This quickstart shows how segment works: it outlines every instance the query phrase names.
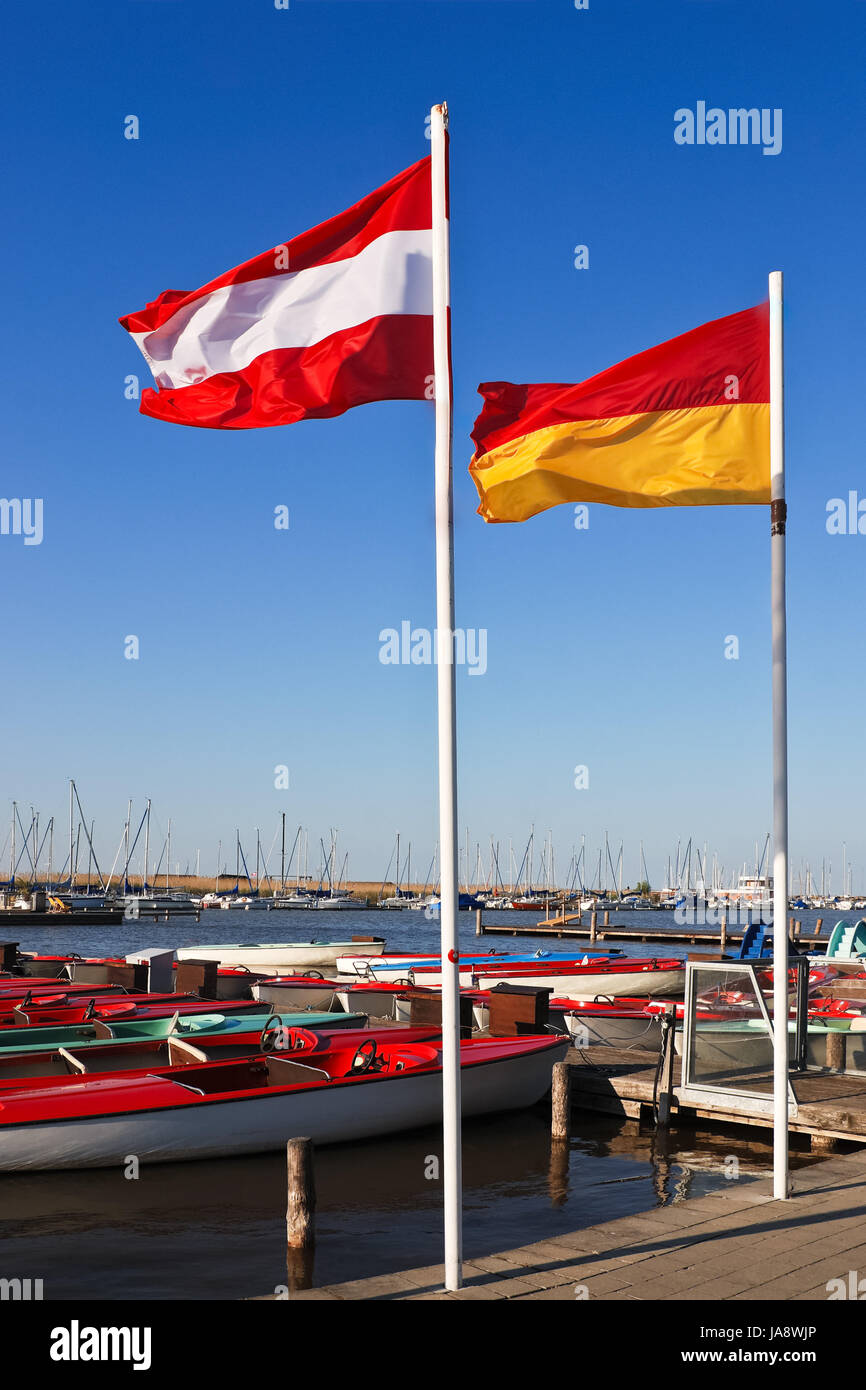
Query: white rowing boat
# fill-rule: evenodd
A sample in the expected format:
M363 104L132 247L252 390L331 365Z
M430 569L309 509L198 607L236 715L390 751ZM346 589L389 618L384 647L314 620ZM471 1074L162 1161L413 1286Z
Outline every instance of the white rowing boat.
M257 974L273 975L295 971L300 967L334 966L339 958L351 952L354 957L375 957L381 955L385 944L384 938L371 937L350 941L324 941L268 943L216 944L184 947L176 951L177 960L215 960L226 966L241 966Z

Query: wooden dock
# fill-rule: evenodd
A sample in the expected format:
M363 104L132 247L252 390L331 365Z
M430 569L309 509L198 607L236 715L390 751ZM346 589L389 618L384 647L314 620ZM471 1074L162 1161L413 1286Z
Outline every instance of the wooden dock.
M443 1267L436 1265L290 1293L289 1298L310 1301L429 1301L433 1300L596 1301L826 1301L830 1297L860 1297L848 1291L851 1272L866 1270L866 1233L861 1216L866 1208L866 1149L816 1163L793 1176L791 1200L773 1201L770 1179L729 1181L712 1195L671 1201L641 1213L587 1227L513 1249L471 1252L463 1266L464 1288L447 1294L443 1289Z
M658 1052L624 1051L601 1045L569 1051L572 1105L576 1108L646 1120L651 1118L662 1082L657 1080ZM812 1151L827 1152L843 1140L866 1145L866 1074L810 1071L790 1074L797 1112L789 1118L790 1133L802 1135ZM709 1124L747 1128L773 1128L773 1113L756 1113L745 1097L740 1103L732 1093L704 1096L698 1104L680 1102L680 1059L675 1059L671 1125L691 1127ZM754 1073L749 1079L749 1088L772 1097L772 1072Z
M672 945L677 944L704 945L719 948L722 939L719 932L698 929L656 930L645 928L627 928L615 924L598 926L594 933L587 927L561 926L555 921L549 924L528 926L512 926L483 924L479 935L531 936L560 939L575 939L593 942L598 941L646 942ZM739 944L742 940L742 932L728 932L725 939L728 944Z
M602 923L595 927L571 924L573 919L551 918L533 925L491 924L482 921L476 930L478 936L494 935L584 940L593 943L601 941L703 946L718 949L741 944L744 934L738 930L720 931L679 926L675 929L632 928L615 923ZM795 932L792 936L792 943L802 945L824 941L820 929L807 937Z
M775 1201L770 1178L726 1176L714 1193L692 1198L687 1189L659 1190L659 1203L641 1213L563 1233L512 1249L471 1251L463 1266L464 1288L445 1293L442 1265L411 1269L318 1288L309 1287L315 1269L312 1251L302 1265L289 1259L289 1282L278 1296L310 1301L479 1300L710 1300L714 1301L809 1300L861 1296L847 1291L851 1271L866 1269L866 1231L861 1220L866 1207L866 1074L815 1071L791 1074L797 1112L790 1120L791 1134L823 1154L843 1141L859 1145L854 1151L813 1162L792 1175L790 1201ZM660 1080L659 1053L594 1046L568 1052L568 1083L555 1071L554 1094L565 1108L570 1091L571 1107L655 1122ZM756 1114L731 1095L712 1096L698 1104L680 1104L677 1061L670 1118L671 1126L772 1127L772 1114ZM568 1115L555 1104L550 1178L562 1192L568 1189L570 1148L566 1129L555 1122ZM772 1096L772 1074L755 1071L749 1078L750 1087Z

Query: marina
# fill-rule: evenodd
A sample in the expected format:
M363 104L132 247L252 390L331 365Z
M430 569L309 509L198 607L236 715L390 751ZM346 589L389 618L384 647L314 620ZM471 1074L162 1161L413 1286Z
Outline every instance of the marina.
M711 1303L800 1302L859 1297L859 1284L846 1273L862 1268L866 1259L861 1213L866 1202L866 1151L825 1161L794 1176L792 1193L797 1203L797 1221L791 1224L773 1200L768 1181L731 1185L685 1199L677 1198L592 1225L468 1257L464 1287L458 1291L442 1291L443 1268L437 1264L294 1291L293 1297L304 1302L435 1300L581 1301L586 1300L642 1302L696 1300Z
M421 983L435 961L436 924L414 925L409 937L394 932L393 908L378 913L360 912L355 920L341 914L318 940L312 935L304 942L304 922L323 922L318 909L308 919L292 917L294 942L283 942L285 949L317 954L317 965L300 965L297 956L287 956L273 975L269 993L267 976L245 975L251 966L237 967L238 952L252 950L273 954L273 947L239 947L227 921L225 947L211 939L208 958L199 950L195 915L173 918L169 955L177 957L173 974L186 970L210 990L225 973L225 989L246 989L249 998L226 1003L186 1000L179 996L140 1005L107 977L146 984L142 970L153 969L155 960L166 953L165 929L160 927L160 945L146 947L148 924L127 919L119 930L95 922L77 939L78 954L66 958L48 952L40 964L40 932L32 931L14 953L25 974L0 978L0 1011L4 993L18 1026L0 1025L0 1082L8 1123L21 1116L15 1130L23 1136L44 1111L32 1107L45 1104L60 1085L72 1100L84 1083L113 1076L127 1106L137 1087L152 1116L163 1102L154 1088L173 1085L173 1076L186 1088L201 1090L204 1076L228 1077L225 1067L247 1068L257 1055L272 1072L286 1068L297 1078L320 1075L326 1089L328 1067L351 1072L353 1058L360 1052L359 1064L389 1056L408 1058L409 1053L399 1051L403 1034L416 1040L409 1043L418 1056L435 1057L440 1015L418 1012L428 997L435 1003L438 989ZM475 1005L468 1035L483 1039L492 1028L511 1027L508 1000L497 1006L497 1023L487 1008L497 985L518 988L514 1000L530 1023L518 1026L530 1040L540 1018L550 1060L544 1063L546 1073L524 1097L517 1096L509 1080L502 1100L485 1084L485 1104L495 1113L474 1118L471 1092L465 1116L469 1146L484 1145L498 1133L536 1135L538 1174L537 1216L532 1219L533 1239L528 1247L518 1238L525 1217L516 1216L513 1245L503 1252L499 1220L473 1252L482 1263L476 1268L471 1259L466 1288L476 1290L467 1296L523 1298L542 1292L540 1275L553 1277L542 1289L565 1289L564 1274L573 1272L570 1258L562 1268L538 1268L536 1241L590 1241L600 1251L597 1229L589 1225L586 1237L568 1224L568 1175L574 1161L601 1164L599 1196L609 1180L616 1189L602 1207L606 1223L635 1220L649 1210L659 1221L673 1201L676 1210L696 1201L693 1220L697 1221L703 1201L721 1202L727 1185L724 1159L713 1160L713 1152L741 1153L751 1174L748 1185L758 1188L766 1168L767 1141L772 1131L772 1117L730 1095L691 1101L681 1093L681 1056L671 1057L669 1120L663 1129L658 1126L659 1102L664 1093L664 992L634 994L642 980L652 979L657 959L654 942L629 944L625 955L618 949L606 957L603 942L593 948L594 954L582 970L622 972L628 954L636 951L632 993L602 1005L564 997L559 982L575 983L574 966L565 947L538 948L524 913L516 921L527 929L504 950L479 943L473 914L467 914L462 931L465 963ZM121 1152L136 1151L148 1172L148 1141L160 1149L160 1171L171 1175L170 1189L200 1186L199 1170L207 1170L209 1186L219 1186L218 1170L225 1164L226 1181L233 1166L254 1164L275 1175L279 1168L279 1153L243 1154L247 1144L279 1150L279 1138L244 1139L251 1125L234 1126L240 1137L240 1154L198 1122L185 1140L179 1130L180 1149L174 1155L155 1134L152 1142L134 1137L132 1130L118 1136L116 1153L107 1148L102 1157L89 1134L85 1153L75 1144L73 1133L55 1172L32 1171L45 1166L45 1143L38 1139L29 1159L26 1150L11 1151L0 1128L0 1150L5 1149L5 1183L38 1182L37 1190L48 1194L55 1183L73 1184L76 1192L86 1190L86 1166L103 1161L115 1168ZM367 1240L357 1245L350 1289L328 1272L346 1272L345 1234L353 1228L350 1213L338 1216L341 1205L334 1191L332 1215L320 1194L319 1228L314 1250L289 1268L290 1297L355 1298L404 1297L437 1296L419 1282L415 1268L402 1252L419 1249L407 1216L402 1238L382 1243L378 1249ZM859 1071L858 1053L840 1057L838 1040L843 1034L827 1029L830 1052L822 1060L833 1066L791 1079L797 1105L790 1118L792 1168L812 1164L839 1149L850 1150L866 1144L866 1071ZM424 1139L424 1112L404 1109L396 1126L401 1133L388 1137L389 1123L378 1100L375 1109L377 1135L364 1138L362 1116L350 1122L355 1129L323 1129L310 1110L300 1111L297 1123L281 1121L279 1134L288 1137L289 1130L318 1133L315 1156L316 1182L322 1188L321 1170L337 1172L343 1146L359 1160L375 1162L375 1152L429 1151L430 1139ZM564 1160L562 1150L550 1139L550 1100L544 1100L556 1058L566 1059L569 1076L569 1155L596 1151L597 1136L605 1135L600 1151L616 1157ZM508 1259L528 1261L532 1254L531 1271L540 1278L527 1290L516 1267L510 1288L492 1287L491 1268L509 1271ZM71 989L95 1003L95 1022L66 1023ZM866 994L866 970L861 987L850 960L848 972L835 977L825 1002L833 1003L830 990ZM859 940L855 932L830 931L822 925L818 958L826 943ZM750 1090L771 1093L771 1078L750 1064ZM305 1039L301 1049L272 1050L275 1034ZM229 1296L263 1297L261 1275L244 1289L233 1287ZM689 959L722 966L718 950L694 951ZM644 917L631 917L637 931L663 914L644 910ZM37 1000L25 1022L17 1017L27 993ZM97 965L108 944L117 964ZM804 927L813 939L817 918L804 914ZM508 1115L496 1114L504 1104L530 1107ZM660 924L654 934L671 939L677 929ZM528 1176L515 1159L515 1178L523 1188ZM236 1104L242 1105L239 1074L232 1082ZM632 1184L629 1171L634 1165L648 1175ZM279 1202L264 1220L279 1225ZM189 1232L190 1252L206 1237ZM582 1219L589 1220L596 1207L581 1203ZM582 1265L578 1273L600 1292L604 1284L592 1285L592 1277ZM667 994L682 997L681 975ZM12 943L1 954L7 968L12 962ZM54 933L43 928L44 945L54 945ZM215 1139L219 1146L219 1161L207 1154ZM730 969L735 969L737 943L731 943ZM40 983L39 970L61 971ZM435 1242L430 1247L428 1271L435 1266ZM229 962L227 970L216 960L222 949ZM109 1111L118 1108L103 1085ZM594 1031L604 1023L604 1041L597 1041ZM646 1170L642 1152L655 1154ZM122 966L125 956L131 956L140 964ZM529 1013L519 1001L531 994ZM549 1151L546 1167L540 1158L546 1144ZM624 1181L601 1176L619 1171ZM389 978L376 985L379 968ZM75 983L60 977L80 973ZM563 1039L559 1049L550 1027ZM678 1295L674 1278L668 1297ZM434 1122L437 1100L426 1122ZM677 1230L682 1230L683 1214L676 1217ZM677 1006L681 1029L684 1004ZM79 1005L74 1017L80 1017L87 1005ZM97 1256L92 1277L99 1279ZM328 1253L332 1238L336 1243L333 1255ZM597 992L597 980L592 976L591 988ZM485 1180L493 1180L493 1170L488 1170ZM349 932L338 930L347 920ZM36 950L32 959L20 954ZM853 1060L854 1070L843 1070ZM641 1276L649 1280L649 1267Z
M70 8L10 12L9 287L4 299L9 483L0 503L0 553L7 597L0 818L0 1308L15 1303L9 1365L118 1362L161 1378L225 1375L224 1341L269 1349L283 1302L568 1302L583 1352L620 1353L665 1379L688 1362L791 1364L847 1375L857 1317L782 1309L866 1298L866 863L859 736L866 658L857 620L866 558L866 504L859 474L863 293L861 153L866 8L555 2L210 3L100 13L91 43ZM231 1303L230 1335L178 1336L185 1304Z

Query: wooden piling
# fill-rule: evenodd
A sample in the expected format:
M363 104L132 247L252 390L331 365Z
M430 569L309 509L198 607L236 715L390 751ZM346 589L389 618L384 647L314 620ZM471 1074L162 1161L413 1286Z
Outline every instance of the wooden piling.
M720 949L723 955L726 949L727 935L727 918L725 913L722 913L720 921Z
M594 943L597 938L597 911L593 909L590 915L590 943Z
M552 1082L551 1139L556 1142L566 1142L570 1139L571 1125L571 1068L567 1062L559 1062L553 1065Z
M479 937L483 935L482 916L482 909L478 908L476 911L476 929L475 934Z
M839 1146L839 1141L836 1137L823 1134L814 1131L810 1136L810 1150L814 1153L831 1153L838 1152Z
M673 1078L675 1054L676 1006L673 1002L665 1006L663 1030L661 1071L662 1077L662 1085L658 1102L658 1110L657 1127L667 1129L670 1123L673 1093Z
M603 916L603 925L607 927L610 923L610 915L609 910L605 910Z
M846 1033L840 1030L830 1030L826 1036L826 1051L825 1062L828 1069L839 1072L844 1072L846 1065Z
M313 1164L313 1145L310 1138L303 1137L289 1140L287 1146L287 1184L288 1192L287 1215L287 1244L290 1249L308 1249L314 1244L314 1232L316 1197Z
M820 936L821 928L823 923L823 919L819 917L816 922L815 927L813 934L813 939L816 940Z

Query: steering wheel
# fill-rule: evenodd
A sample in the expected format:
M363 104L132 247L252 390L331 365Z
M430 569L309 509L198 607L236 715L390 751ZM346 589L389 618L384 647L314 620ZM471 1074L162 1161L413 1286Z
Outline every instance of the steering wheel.
M269 1053L277 1049L280 1036L286 1032L281 1015L275 1014L268 1019L260 1036L259 1045L262 1053Z
M376 1039L371 1037L361 1044L355 1052L350 1068L350 1075L361 1075L370 1071L376 1061L378 1050Z

